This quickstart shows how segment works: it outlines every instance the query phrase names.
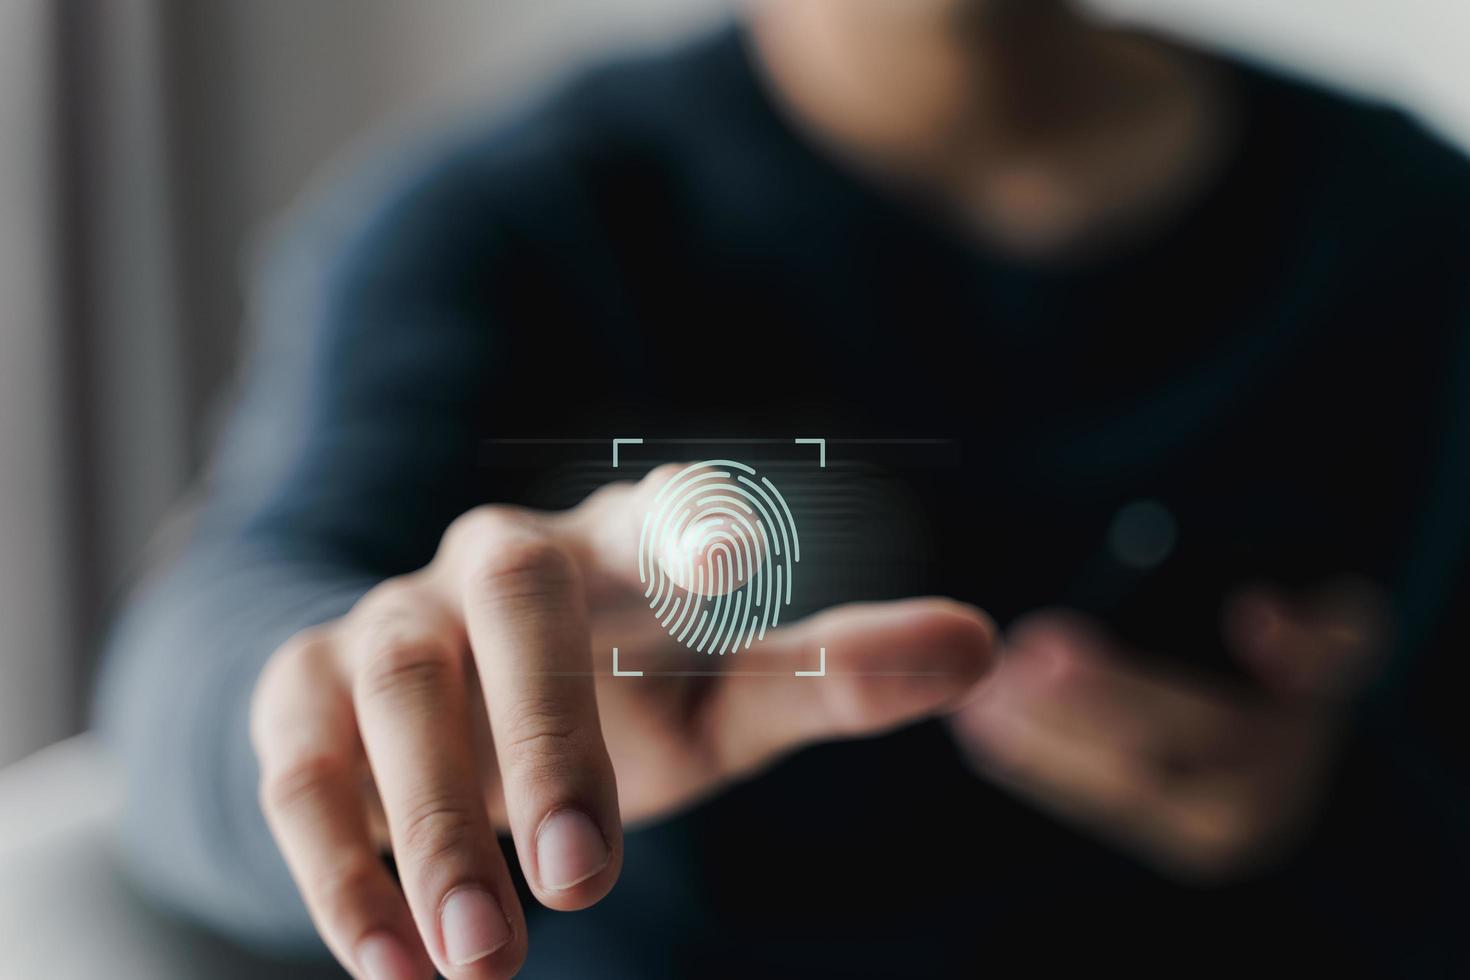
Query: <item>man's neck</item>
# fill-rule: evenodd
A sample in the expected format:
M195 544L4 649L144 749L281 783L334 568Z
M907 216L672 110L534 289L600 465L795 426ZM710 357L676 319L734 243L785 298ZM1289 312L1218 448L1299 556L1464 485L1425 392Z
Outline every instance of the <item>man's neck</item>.
M1062 4L1041 0L769 0L752 7L753 31L761 61L777 93L799 125L861 166L943 195L972 218L981 234L1024 253L1063 251L1088 241L1124 237L1198 186L1224 151L1226 131L1223 86L1205 59L1141 36L1105 31L1087 23Z

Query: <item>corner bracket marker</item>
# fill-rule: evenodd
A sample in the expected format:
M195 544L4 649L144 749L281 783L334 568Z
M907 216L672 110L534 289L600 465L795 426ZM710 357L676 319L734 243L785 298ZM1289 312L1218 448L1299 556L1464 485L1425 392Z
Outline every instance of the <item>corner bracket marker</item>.
M642 677L644 672L640 670L634 671L626 671L619 668L619 650L615 646L612 651L613 663L613 675L616 677Z
M824 469L826 465L826 438L795 438L794 444L817 445L819 448L819 466Z
M798 670L794 672L796 677L822 677L826 676L826 648L821 646L819 656L819 667L816 671L806 670Z
M642 445L644 441L643 438L614 438L612 441L612 464L613 468L619 468L619 447L623 445Z

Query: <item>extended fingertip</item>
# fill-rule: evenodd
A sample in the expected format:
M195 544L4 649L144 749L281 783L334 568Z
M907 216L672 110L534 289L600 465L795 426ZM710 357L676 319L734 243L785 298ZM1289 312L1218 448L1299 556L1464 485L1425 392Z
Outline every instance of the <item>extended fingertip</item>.
M923 599L916 602L923 604L915 611L923 618L916 625L916 637L957 677L973 682L987 674L994 665L998 643L998 627L988 613L976 606L948 599Z
M364 980L422 980L425 973L406 945L398 938L389 932L376 932L359 941L354 952L354 957L358 972Z
M564 891L592 878L609 865L612 853L605 836L592 819L580 810L564 808L552 812L544 818L536 833L536 850L539 880L543 889L549 891Z
M997 630L992 618L976 607L946 599L919 599L889 607L884 616L901 610L901 617L867 631L868 649L860 653L849 646L840 658L846 663L833 668L836 675L852 669L867 672L873 679L863 703L874 719L883 720L940 710L970 698L996 664ZM879 631L892 630L892 645L879 640Z
M498 900L486 890L477 886L465 886L452 891L442 903L440 918L445 956L453 966L463 966L480 960L494 953L509 943L513 937L511 926Z

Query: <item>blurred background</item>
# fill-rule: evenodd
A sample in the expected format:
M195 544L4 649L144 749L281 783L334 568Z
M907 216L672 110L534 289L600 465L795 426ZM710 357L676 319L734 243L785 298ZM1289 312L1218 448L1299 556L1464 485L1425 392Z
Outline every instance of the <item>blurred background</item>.
M92 674L109 618L133 584L165 555L186 525L190 495L233 394L233 376L249 341L251 282L276 229L301 201L372 153L525 97L601 51L664 43L729 16L732 0L0 0L0 978L261 976L264 968L241 953L148 916L113 874L107 840L116 797L106 765L86 739L62 741L86 728ZM1470 149L1470 2L1460 0L1093 0L1100 15L1135 21L1406 107L1449 138Z
M250 274L276 223L304 195L375 145L392 145L462 114L520 98L601 49L664 42L729 15L728 0L57 0L0 0L0 767L83 728L94 657L110 611L167 541L162 519L186 497L231 397L231 377L245 345ZM1456 0L1108 0L1098 8L1403 104L1470 147L1470 4Z

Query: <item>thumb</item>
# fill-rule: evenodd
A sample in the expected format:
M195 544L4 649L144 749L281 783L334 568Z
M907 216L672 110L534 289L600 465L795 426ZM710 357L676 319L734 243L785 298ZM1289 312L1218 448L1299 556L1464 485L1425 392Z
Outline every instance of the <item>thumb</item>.
M967 697L995 663L996 630L988 615L975 608L952 600L929 598L836 607L795 625L774 631L764 642L740 654L739 669L718 679L710 693L707 737L726 778L740 775L786 752L812 742L873 735L945 711Z

